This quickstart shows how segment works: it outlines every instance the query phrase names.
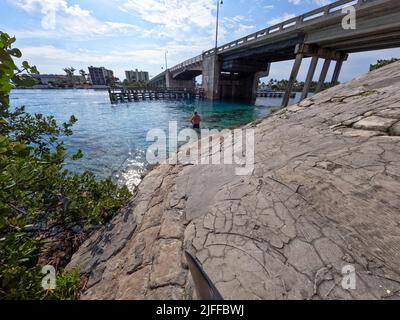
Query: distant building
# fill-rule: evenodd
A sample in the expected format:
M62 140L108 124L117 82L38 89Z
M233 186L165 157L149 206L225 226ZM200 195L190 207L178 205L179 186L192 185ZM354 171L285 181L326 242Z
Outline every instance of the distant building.
M136 71L125 71L126 79L127 81L132 82L140 82L138 81L146 82L146 84L149 80L149 73L145 71L138 71L138 69L134 70Z
M103 67L94 67L92 66L88 68L91 81L93 85L103 85L101 86L107 85L108 79L115 79L114 74L112 70L109 70Z
M59 85L66 82L68 80L67 79L66 75L45 74L35 74L31 76L37 81L39 85Z
M48 74L36 74L31 76L35 79L36 79L38 85L50 87L61 87L69 85L72 79L72 81L74 85L81 85L85 83L85 78L79 75L74 75L71 80L68 76L64 75Z

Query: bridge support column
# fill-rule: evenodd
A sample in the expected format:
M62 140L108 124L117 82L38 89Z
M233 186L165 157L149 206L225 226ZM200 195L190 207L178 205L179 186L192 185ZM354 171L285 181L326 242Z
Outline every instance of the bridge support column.
M317 93L321 91L323 89L327 74L328 73L331 62L331 60L326 58L322 69L321 72L317 86L315 93Z
M316 55L312 57L312 58L309 69L306 79L301 97L301 100L304 100L308 95L311 83L313 79L318 62L319 58Z
M216 100L220 99L221 95L220 88L221 72L221 68L219 59L216 53L209 56L203 56L203 82L202 86L204 90L206 98L210 100Z
M297 53L295 61L292 70L285 93L282 103L282 108L287 107L289 102L290 96L292 92L294 84L295 80L296 82L297 77L302 61L304 57L304 53L298 51L299 47L297 47L295 53Z
M231 101L239 101L251 104L255 103L257 96L258 83L260 78L266 73L264 72L257 72L253 73L250 73L235 75L233 73L229 74L222 74L220 83L221 85L221 99Z
M289 80L288 84L282 104L282 107L287 107L293 87L297 77L302 61L305 56L311 56L312 59L308 73L301 99L306 98L314 75L319 58L323 58L326 59L319 79L317 92L321 90L329 68L331 60L335 60L337 61L332 80L333 85L337 84L343 62L348 59L348 55L342 52L337 51L325 48L320 48L316 46L307 44L298 44L295 50L296 58Z
M339 82L339 78L341 70L344 61L343 59L336 61L335 69L332 78L331 84L332 86L336 86Z
M266 72L257 72L253 77L253 85L251 95L251 104L253 104L255 103L257 98L257 94L259 83L260 78L264 77L269 75L269 70Z

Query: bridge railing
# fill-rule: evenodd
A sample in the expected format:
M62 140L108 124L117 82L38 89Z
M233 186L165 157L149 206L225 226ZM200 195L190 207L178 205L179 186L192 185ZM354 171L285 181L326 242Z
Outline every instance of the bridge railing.
M259 40L280 31L284 31L300 27L312 21L336 14L341 11L342 8L353 5L356 6L360 6L365 3L376 1L377 0L340 0L335 2L311 11L299 16L287 20L280 23L261 30L226 44L217 48L217 52L221 53L230 49L241 46L253 41ZM216 52L214 48L203 53L203 54L187 60L169 69L173 72L202 61L204 56L212 55Z
M199 55L195 57L187 60L171 68L170 69L171 72L178 70L202 61L203 59L203 55Z

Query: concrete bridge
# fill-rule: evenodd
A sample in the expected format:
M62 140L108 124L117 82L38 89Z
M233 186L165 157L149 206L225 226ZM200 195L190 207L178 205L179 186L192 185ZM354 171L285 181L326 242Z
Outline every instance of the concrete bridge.
M305 83L302 99L307 97L310 85L313 80L319 59L324 59L323 67L318 79L317 92L321 91L331 64L335 62L335 67L331 81L333 85L337 84L343 62L347 60L349 54L358 52L391 48L400 46L400 0L341 0L259 31L214 49L209 50L200 55L185 61L169 69L150 80L150 86L160 87L189 88L194 86L194 80L198 75L203 75L203 81L202 86L208 99L214 100L218 99L254 102L256 97L258 82L260 78L268 75L273 62L290 60L294 59L294 63L282 104L283 108L287 105L301 65L304 58L311 58L310 64ZM343 29L342 22L346 15L342 11L342 7L353 6L356 10L356 29Z

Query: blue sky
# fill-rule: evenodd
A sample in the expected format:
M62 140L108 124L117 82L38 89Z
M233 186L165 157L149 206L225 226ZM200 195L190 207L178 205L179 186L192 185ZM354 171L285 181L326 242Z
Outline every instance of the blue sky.
M214 43L216 0L0 0L0 29L17 37L17 45L22 51L25 59L36 65L42 73L63 73L62 69L67 66L73 66L77 69L86 68L90 65L101 66L114 70L117 76L124 80L124 70L139 69L149 71L151 76L158 74L164 64L164 52L168 50L169 67L213 47ZM221 19L219 44L225 43L283 20L308 11L330 2L329 0L225 0L221 10ZM369 64L381 58L400 57L400 49L353 54L344 66L341 80L345 81L368 71ZM284 62L272 65L271 74L273 78L288 78L292 63ZM303 63L299 78L304 78L308 63Z

